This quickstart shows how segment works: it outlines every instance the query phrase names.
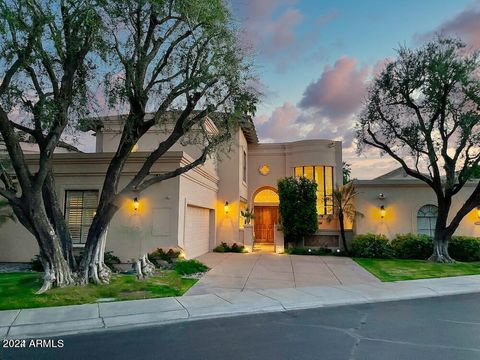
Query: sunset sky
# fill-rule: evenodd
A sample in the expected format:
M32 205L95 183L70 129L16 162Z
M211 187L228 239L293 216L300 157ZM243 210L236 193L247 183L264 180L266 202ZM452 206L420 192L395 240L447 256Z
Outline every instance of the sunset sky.
M352 164L353 176L360 178L372 178L396 167L396 163L388 158L380 158L375 150L360 158L356 156L352 142L355 119L364 98L366 85L373 74L381 68L385 58L392 58L399 45L417 47L436 32L460 37L471 44L480 47L480 1L446 0L408 0L396 1L366 0L362 1L304 0L233 0L233 11L239 17L243 31L242 36L254 47L263 96L255 121L260 140L266 142L314 138L343 139L344 160Z
M417 47L437 33L457 36L473 46L480 48L480 0L362 0L231 0L232 11L241 30L241 41L253 51L260 90L263 94L254 122L261 142L291 141L314 138L343 140L343 159L352 165L352 176L361 179L373 178L397 167L396 163L388 157L380 158L378 152L373 150L358 158L355 152L353 128L364 98L366 86L373 75L381 69L387 59L395 56L395 49L402 45ZM93 138L81 138L79 148L88 151L94 151Z

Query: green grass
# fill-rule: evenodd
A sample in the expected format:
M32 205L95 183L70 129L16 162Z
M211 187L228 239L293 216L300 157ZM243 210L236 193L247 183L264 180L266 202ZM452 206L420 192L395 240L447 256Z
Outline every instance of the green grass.
M196 279L184 279L174 271L158 271L155 275L144 281L138 281L134 275L116 274L109 285L95 285L91 284L81 287L57 288L49 290L46 294L35 295L36 291L42 286L41 273L0 273L0 310L43 307L93 303L102 298L114 298L118 300L130 300L174 296L180 296L196 283Z
M353 258L356 262L378 278L384 282L433 278L480 274L480 262L472 262L466 263L460 262L449 264L443 264L420 260L379 259Z

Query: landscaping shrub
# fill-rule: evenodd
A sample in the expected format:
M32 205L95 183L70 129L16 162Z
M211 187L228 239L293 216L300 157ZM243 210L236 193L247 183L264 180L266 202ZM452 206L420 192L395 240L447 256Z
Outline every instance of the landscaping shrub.
M148 255L148 259L157 267L161 267L161 263L164 262L172 263L176 260L177 260L180 255L180 251L176 251L172 249L169 249L166 253L163 249L159 248L158 249Z
M452 258L458 261L463 261L467 262L476 261L480 261L480 238L464 236L453 236L449 244L449 253Z
M239 245L236 243L235 243L231 246L230 250L231 252L236 253L241 253L245 252L245 249L243 245Z
M317 184L313 181L309 180L304 177L297 178L295 177L286 177L278 181L279 209L282 224L285 238L285 244L292 243L298 244L303 242L304 238L315 233L318 228L318 219L316 206L317 202Z
M43 272L44 270L41 260L39 255L35 255L30 261L31 267L32 270L38 272Z
M387 238L383 235L378 235L369 233L367 234L358 235L353 239L352 246L352 252L353 256L357 257L372 258L390 258L394 256L394 252Z
M197 260L180 260L175 262L174 269L178 274L183 275L189 275L197 273L205 272L210 269L204 264Z
M227 252L242 253L246 252L245 248L243 245L239 245L235 243L231 246L224 242L222 242L222 243L213 249L213 252L225 253Z
M113 251L106 251L104 255L104 264L109 267L113 272L117 271L117 269L115 267L116 264L120 264L121 262L119 258L113 254Z
M394 239L390 243L395 253L395 258L406 259L414 259L423 260L427 259L432 255L433 249L433 245L432 238L427 235L418 235L410 233L405 234L397 234Z
M292 247L294 248L289 248L284 251L287 253L293 255L324 255L331 254L332 250L327 248L323 248L315 249L296 247Z

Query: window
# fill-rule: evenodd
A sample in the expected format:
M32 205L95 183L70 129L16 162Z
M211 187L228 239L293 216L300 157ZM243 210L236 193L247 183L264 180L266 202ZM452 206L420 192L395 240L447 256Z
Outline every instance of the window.
M432 237L434 236L435 228L438 212L438 207L434 205L423 205L419 210L417 214L417 233L427 235Z
M72 242L75 244L84 244L87 239L88 231L91 225L98 203L98 190L67 190L65 193L65 217L69 226L72 238Z
M310 180L314 180L317 184L317 213L320 215L333 214L333 167L329 166L303 166L294 168L294 174L297 178L303 176Z
M247 182L247 155L245 151L243 151L243 164L242 162L243 169L242 167L243 181L246 182Z

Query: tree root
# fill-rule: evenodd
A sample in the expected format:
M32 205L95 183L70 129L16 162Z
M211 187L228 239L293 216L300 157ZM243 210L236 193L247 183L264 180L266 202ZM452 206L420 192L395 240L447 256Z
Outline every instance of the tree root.
M140 280L144 280L151 276L155 273L155 266L148 260L148 256L149 255L145 254L135 262L135 270L137 274L137 278Z

